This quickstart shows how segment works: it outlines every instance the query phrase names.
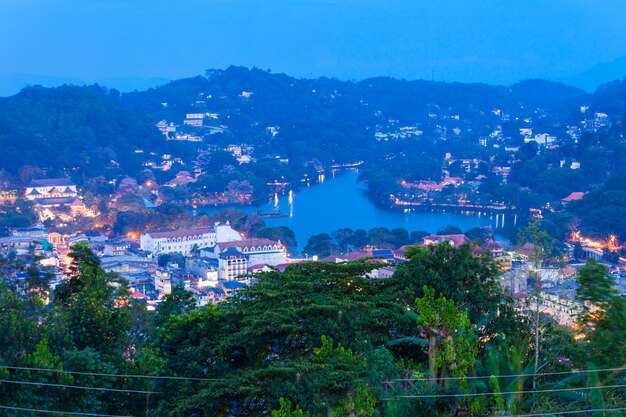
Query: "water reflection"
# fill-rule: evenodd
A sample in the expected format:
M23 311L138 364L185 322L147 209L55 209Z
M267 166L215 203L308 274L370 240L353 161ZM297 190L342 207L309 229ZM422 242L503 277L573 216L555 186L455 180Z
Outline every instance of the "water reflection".
M290 214L282 217L270 217L263 219L268 226L287 226L294 230L301 251L311 236L321 233L328 233L341 228L363 229L368 230L375 227L404 228L410 232L419 230L434 233L450 225L455 225L464 231L476 227L491 225L499 238L505 238L508 232L504 229L506 216L515 216L510 214L496 214L465 212L447 212L412 210L408 213L398 210L392 210L381 208L373 204L366 196L363 184L357 182L358 171L349 171L345 172L337 172L322 184L304 188L296 193L291 192L282 196L276 195L266 204L260 207L243 206L237 208L249 213L259 210L264 213L276 211ZM218 207L208 207L197 211L211 213L222 209ZM516 224L517 219L515 217L510 224ZM297 198L297 208L294 202Z

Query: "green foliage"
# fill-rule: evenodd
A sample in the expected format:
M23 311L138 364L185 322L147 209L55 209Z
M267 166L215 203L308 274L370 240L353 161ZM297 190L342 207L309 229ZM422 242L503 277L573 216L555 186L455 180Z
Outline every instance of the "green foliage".
M297 404L292 411L292 405L290 401L288 401L281 397L280 400L280 408L271 412L271 417L314 417L308 412L304 412Z
M27 201L18 199L14 204L8 204L0 205L0 230L7 228L13 228L26 227L34 224L37 220L37 216L33 209L33 203Z
M326 233L323 233L309 237L307 244L304 248L304 253L311 254L315 254L322 258L329 256L334 253L337 253L337 246L333 241L330 235Z
M99 260L88 248L86 244L78 244L73 246L69 256L73 259L70 268L70 277L58 286L54 302L55 306L51 320L53 326L67 330L66 336L70 339L72 348L80 350L91 347L104 355L117 355L123 350L127 332L130 326L130 310L125 306L128 302L126 284L117 277L107 274L100 266Z
M129 148L158 147L161 138L148 119L120 103L118 93L95 86L85 87L64 86L53 89L38 87L30 87L23 90L17 95L0 100L0 145L4 151L0 158L0 166L15 174L24 165L32 165L58 175L66 169L73 169L77 176L85 175L91 177L102 175L111 176L120 171L110 160L116 161L127 172L132 174L139 171L141 160Z
M621 297L612 297L605 306L605 310L599 314L599 318L592 321L593 331L587 336L583 345L583 350L586 363L591 363L600 368L609 368L622 363L626 353L626 300Z
M579 260L583 259L584 257L584 252L582 246L580 242L575 242L572 255L574 259Z
M334 348L334 340L325 336L321 336L322 346L318 348L314 348L312 352L316 355L318 359L325 363L328 362L336 362L348 368L353 368L365 365L364 364L363 359L356 357L350 349L345 349L340 343Z
M614 287L614 283L605 266L599 263L594 259L590 259L584 267L579 270L576 280L578 287L576 291L576 300L580 302L585 310L586 314L584 315L583 320L588 320L591 306L605 310L612 299L618 295L617 291Z
M257 237L270 239L276 241L281 241L285 246L291 250L295 250L297 247L297 243L296 239L295 234L289 227L284 226L272 227L266 226L258 229L255 233Z
M585 235L598 236L605 238L610 235L616 235L620 241L626 240L626 218L625 214L626 206L626 172L619 172L607 180L605 184L600 188L585 195L581 201L573 202L568 209L576 215L581 220L582 226L582 230Z
M370 389L362 387L358 387L353 396L346 400L338 407L334 410L333 417L370 417L375 413L376 409L377 400L374 392Z
M176 264L181 268L184 268L186 263L186 258L182 254L175 252L169 253L159 255L157 263L161 267L166 267L169 263Z
M310 262L288 266L284 273L275 271L259 274L256 284L241 290L224 303L196 308L192 296L178 287L160 304L155 315L149 316L144 304L128 302L122 281L102 271L97 259L85 245L74 246L71 271L50 308L43 310L16 296L10 289L0 286L0 363L55 370L49 373L0 369L1 377L37 383L26 386L0 384L0 394L7 405L116 415L197 416L317 416L356 417L383 416L480 415L578 409L595 404L624 404L620 392L606 390L591 397L572 392L569 397L548 393L509 395L504 392L529 389L532 370L528 325L515 315L497 282L498 269L490 258L473 252L468 245L457 248L444 244L409 250L409 259L390 279L364 279L377 264L365 262L342 263ZM625 356L626 305L619 296L604 299L606 271L592 263L581 271L580 298L595 301L604 306L577 347L569 331L553 326L546 327L540 344L545 372L570 371L569 358L578 367L611 367ZM619 374L594 381L574 374L565 378L549 375L538 378L542 389L606 384L620 378ZM64 389L44 385L50 383L122 389L144 389L164 393L156 396ZM477 396L430 399L400 398L404 395L466 393ZM401 378L423 378L430 366L436 381L394 382ZM156 378L139 379L116 376L96 376L89 373L152 375ZM397 391L383 391L383 381L391 381ZM155 376L184 377L180 379L159 378Z
M11 289L3 283L0 283L0 347L0 363L15 363L21 360L30 352L32 352L40 337L41 329L37 324L36 319L31 308L23 301L19 299Z
M192 293L186 290L181 286L174 286L170 294L167 294L157 308L157 313L154 319L155 325L160 327L173 317L190 312L192 310L196 307L196 301Z
M561 261L562 255L559 245L555 238L550 235L542 226L541 222L535 219L529 223L527 227L518 232L517 243L521 246L527 243L532 244L532 250L530 258L535 268L539 268L548 264L554 264Z
M580 269L577 281L579 285L576 292L576 299L584 305L578 321L581 333L585 336L582 343L583 361L592 363L598 367L610 367L617 363L621 363L626 352L626 345L623 338L626 337L626 302L623 297L620 297L606 268L591 258L586 266Z
M478 342L474 334L467 312L460 309L453 302L448 300L442 295L436 298L434 289L423 286L424 296L416 299L417 324L419 331L425 335L427 341L430 373L432 378L444 378L448 375L458 376L464 376L476 360L478 346Z
M462 230L458 227L453 225L449 225L444 228L438 231L437 234L447 235L456 234L461 234Z
M434 289L436 293L460 306L472 306L468 311L470 321L478 325L480 337L503 335L523 340L528 330L513 311L513 302L504 293L499 284L499 268L493 259L487 254L474 254L470 245L465 244L457 248L445 243L426 247L415 246L408 249L406 256L412 261L399 265L394 277L392 290L399 298L398 300L406 306L413 304L416 298L424 295L423 290L424 286Z

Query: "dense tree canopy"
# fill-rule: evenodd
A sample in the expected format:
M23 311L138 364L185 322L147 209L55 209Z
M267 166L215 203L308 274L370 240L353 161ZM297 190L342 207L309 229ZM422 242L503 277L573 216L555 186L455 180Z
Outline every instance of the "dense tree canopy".
M597 403L625 404L621 392L605 388L592 398L550 395L550 389L614 383L618 376L603 377L549 374L540 379L544 392L532 392L530 379L523 376L531 367L532 338L526 321L513 312L512 302L498 285L498 268L488 256L477 253L467 244L458 248L445 244L409 250L409 259L390 279L368 279L366 273L379 265L370 262L336 263L310 262L289 266L284 273L275 271L259 274L255 284L238 292L225 303L196 308L189 293L178 287L159 304L156 314L149 315L142 304L127 300L124 282L102 270L96 257L83 245L74 246L72 268L50 307L43 309L35 298L19 298L7 286L0 286L0 375L13 383L0 384L3 405L117 415L192 416L373 416L492 415L498 412L524 413L588 408ZM605 270L592 262L581 273L579 297L601 307L602 314L587 316L579 325L586 339L576 343L571 333L554 327L545 329L541 348L548 370L567 373L571 367L613 366L623 356L624 304L619 296L601 297L600 287L610 289ZM515 395L505 393L523 389L531 393Z

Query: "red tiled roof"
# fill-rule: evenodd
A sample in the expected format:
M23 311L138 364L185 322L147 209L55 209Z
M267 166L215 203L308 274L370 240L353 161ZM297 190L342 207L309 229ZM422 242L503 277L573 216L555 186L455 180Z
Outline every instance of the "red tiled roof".
M561 200L561 201L566 202L568 202L580 200L583 198L586 193L582 192L572 192L571 194Z
M532 243L525 243L522 247L517 250L517 252L528 256L532 255L534 251L535 247Z
M280 264L275 266L276 269L282 272L284 272L287 266L287 264Z
M186 176L178 176L178 174L175 178L165 183L164 185L182 185L190 183L196 182L196 179Z
M224 242L218 243L220 250L223 250L230 247L247 248L262 246L271 246L276 245L283 246L279 242L273 241L269 239L263 238L255 238L251 239L236 241Z
M160 232L151 232L147 233L152 239L159 238L173 238L194 236L211 233L215 230L211 227L202 227L204 228L199 228L180 230Z
M357 260L368 257L371 257L372 255L371 253L367 253L362 251L355 251L339 256L343 259L346 259L350 261Z
M322 262L327 262L336 263L341 262L354 261L372 256L372 254L367 252L359 251L356 251L345 254L335 255L331 255L324 258L318 260Z
M484 246L485 249L493 251L494 250L502 250L503 248L503 247L493 240L491 240L491 239L487 241Z

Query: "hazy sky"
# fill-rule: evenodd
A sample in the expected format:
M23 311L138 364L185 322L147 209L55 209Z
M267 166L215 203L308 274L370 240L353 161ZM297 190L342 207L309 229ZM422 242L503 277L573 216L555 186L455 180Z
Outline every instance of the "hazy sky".
M508 83L527 78L557 77L580 72L595 64L626 55L626 1L618 0L331 0L0 0L0 71L32 73L89 80L127 76L176 78L201 73L208 68L224 68L232 64L250 66L306 77L325 75L346 79L358 79L378 75L412 78L432 78L448 81L481 81L495 83Z

